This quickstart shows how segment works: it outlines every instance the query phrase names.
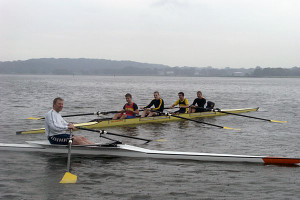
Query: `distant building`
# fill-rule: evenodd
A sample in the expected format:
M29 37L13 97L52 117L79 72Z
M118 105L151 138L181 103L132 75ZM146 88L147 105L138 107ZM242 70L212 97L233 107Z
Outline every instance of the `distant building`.
M166 71L166 74L167 76L174 75L174 71Z
M234 72L233 71L232 76L240 77L245 76L245 73L243 72Z

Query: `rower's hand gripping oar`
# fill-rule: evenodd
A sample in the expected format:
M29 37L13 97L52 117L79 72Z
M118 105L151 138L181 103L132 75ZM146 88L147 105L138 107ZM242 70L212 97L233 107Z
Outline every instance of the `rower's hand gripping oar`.
M71 173L70 172L70 166L71 154L72 138L72 129L70 129L70 137L68 145L68 156L67 167L67 171L64 176L60 182L61 183L76 183L77 181L77 176Z
M99 135L104 134L112 135L116 136L129 138L134 139L145 141L147 142L145 143L148 143L152 141L152 140L142 138L130 136L118 134L109 132L102 130L98 130L92 129L81 127L77 127L78 129L90 131L95 132L97 132L101 134Z
M163 113L169 116L175 117L178 118L187 120L195 122L204 124L220 128L232 130L242 130L240 129L232 128L224 126L217 125L209 123L196 120L183 117L177 115L173 115L170 113Z
M250 118L261 120L266 121L278 123L287 123L287 121L283 121L273 120L261 118L250 116L239 114L229 112L223 111L222 111L218 108L217 108L212 111L217 112L228 114L239 116Z

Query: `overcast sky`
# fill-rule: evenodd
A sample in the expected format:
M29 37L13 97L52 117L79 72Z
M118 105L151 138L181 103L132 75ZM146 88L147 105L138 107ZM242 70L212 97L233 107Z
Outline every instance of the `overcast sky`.
M265 67L289 67L300 66L300 0L295 0L0 0L0 61L24 60L32 58L93 58L119 60L129 60L148 63L165 64L171 66L184 66L203 67L210 66L219 68L228 67L235 67L250 68L258 66Z

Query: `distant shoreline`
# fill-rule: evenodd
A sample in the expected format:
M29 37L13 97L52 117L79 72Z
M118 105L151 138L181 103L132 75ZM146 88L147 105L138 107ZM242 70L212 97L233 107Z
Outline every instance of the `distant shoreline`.
M172 67L161 64L142 63L131 61L119 61L100 59L88 59L82 58L78 59L60 58L41 58L39 59L32 59L21 61L16 61L0 62L0 74L29 75L85 75L108 76L151 76L174 77L278 77L276 78L285 77L297 78L300 77L300 67L286 68L262 68L258 66L255 68L231 68L227 67L222 69L210 67L190 67L186 66L180 67Z
M170 77L176 78L174 77L183 78L187 77L192 78L300 78L300 76L263 76L259 77L251 76L239 76L241 77L235 76L172 76L154 75L84 75L86 74L81 75L77 74L73 75L69 74L8 74L0 73L0 76L41 76L66 76L70 77L75 76L73 77L80 76L89 76L98 77L96 76L103 77L168 77L172 78Z

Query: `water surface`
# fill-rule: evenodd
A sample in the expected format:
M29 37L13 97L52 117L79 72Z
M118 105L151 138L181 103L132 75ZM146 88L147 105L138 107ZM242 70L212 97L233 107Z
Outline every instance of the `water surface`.
M120 110L125 103L124 94L130 92L138 106L145 106L150 102L156 89L160 92L167 106L173 104L177 98L177 92L183 91L191 104L196 95L197 90L201 90L205 98L215 102L220 109L231 108L260 107L259 112L253 112L248 115L269 119L288 120L287 124L272 123L235 116L226 116L202 119L205 122L242 129L241 131L224 130L193 122L185 121L112 128L106 129L112 132L153 139L166 139L166 142L153 142L146 145L129 139L119 139L126 143L152 149L238 154L300 157L299 144L300 94L299 90L300 78L236 78L146 77L59 76L29 76L0 75L0 127L0 143L23 143L28 140L44 139L44 134L16 135L16 131L43 127L43 121L27 120L25 118L43 116L51 107L53 98L60 96L65 99L65 106L62 114L86 113L100 111ZM0 199L68 199L72 194L72 199L300 199L300 168L237 163L223 163L123 158L94 158L72 157L72 172L78 176L78 183L70 185L58 184L66 169L66 156L34 153L8 152L0 152ZM71 122L81 122L92 120L91 116L67 118ZM81 131L77 133L99 142L97 134Z

